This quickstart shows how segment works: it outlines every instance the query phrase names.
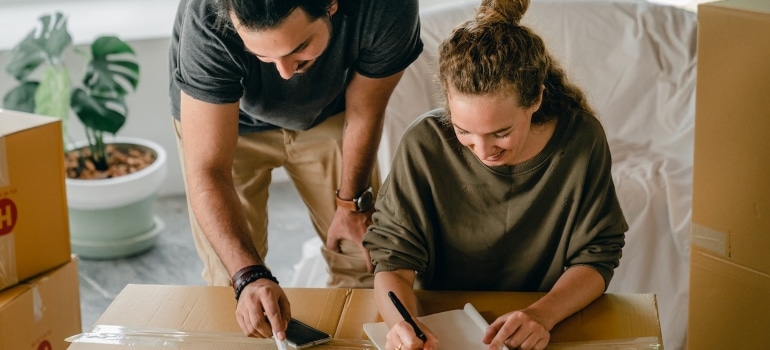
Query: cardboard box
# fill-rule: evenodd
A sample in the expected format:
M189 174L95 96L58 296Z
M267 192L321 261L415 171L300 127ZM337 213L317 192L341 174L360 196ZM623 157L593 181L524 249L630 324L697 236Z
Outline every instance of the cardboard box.
M0 290L66 263L70 260L69 225L65 191L64 156L61 121L54 118L10 111L0 110Z
M64 339L81 331L81 322L77 260L73 258L70 262L49 272L0 292L0 350L63 350L69 345Z
M770 327L770 258L770 149L770 64L770 2L763 0L730 0L700 5L698 9L698 78L696 90L695 149L694 159L692 235L688 345L689 349L764 348L770 347L770 337L766 332Z
M72 338L71 350L120 349L161 349L171 347L190 349L275 349L274 340L247 338L242 334L234 316L235 304L232 289L227 287L138 285L128 285L117 297L95 324L94 329ZM654 338L652 346L624 347L624 349L660 349L661 334L655 295L644 294L605 295L587 308L557 326L552 333L555 342L582 342ZM286 288L286 292L290 300L293 317L333 335L335 339L329 344L317 348L371 349L363 331L363 323L380 321L371 289ZM438 292L418 291L418 295L427 314L461 307L467 301L472 302L488 321L508 311L525 306L540 297L541 293L469 292ZM104 339L116 339L106 345Z
M560 349L568 349L570 344L593 344L599 347L610 344L625 344L622 349L663 349L657 302L654 294L605 294L587 307L556 325L551 333L550 349L560 344ZM430 291L418 290L416 293L424 314L430 314L457 309L462 309L465 303L471 303L489 323L505 313L527 307L545 294L543 293L454 291ZM335 338L348 339L365 338L363 323L382 321L377 310L374 300L374 292L370 289L354 289L351 294L335 334Z
M770 335L767 331L770 324L770 278L766 275L740 265L730 263L698 248L693 246L691 271L690 315L688 333L688 349L767 349L770 345Z
M275 342L271 339L248 338L243 335L235 317L236 305L232 288L227 287L144 285L129 284L119 294L96 322L93 329L72 340L69 350L100 349L161 349L175 341L174 334L188 339L182 348L191 350L200 349L242 349L246 350L275 349ZM349 292L345 289L302 288L296 289L284 289L291 303L292 317L330 334L334 334ZM123 337L113 344L102 344L100 339L108 334Z

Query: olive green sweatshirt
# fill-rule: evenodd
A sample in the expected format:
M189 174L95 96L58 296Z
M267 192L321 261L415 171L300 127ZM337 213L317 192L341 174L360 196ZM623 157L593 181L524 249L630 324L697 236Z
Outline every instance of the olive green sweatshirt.
M548 291L567 268L577 265L590 266L600 273L608 285L618 264L624 244L624 233L628 228L617 198L611 175L611 156L602 126L595 117L583 113L561 118L551 139L540 153L528 161L513 166L487 167L468 149L457 141L453 128L440 122L444 110L433 110L414 122L405 133L395 153L391 171L378 195L373 221L364 238L364 245L370 251L376 272L409 269L417 272L418 288L440 290Z

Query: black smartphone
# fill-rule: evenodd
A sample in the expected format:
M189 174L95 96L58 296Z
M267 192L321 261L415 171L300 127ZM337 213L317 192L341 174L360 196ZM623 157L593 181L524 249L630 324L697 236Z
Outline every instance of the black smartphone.
M330 335L326 333L292 318L291 317L286 333L286 337L287 341L292 348L301 349L328 342L332 339Z

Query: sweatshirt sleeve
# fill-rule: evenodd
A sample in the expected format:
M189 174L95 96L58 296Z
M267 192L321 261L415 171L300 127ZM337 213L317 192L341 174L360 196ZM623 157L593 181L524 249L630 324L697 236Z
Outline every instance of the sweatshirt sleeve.
M611 174L611 156L604 132L597 119L592 119L596 137L588 157L588 164L581 196L582 200L580 204L573 232L570 241L565 268L578 265L586 265L598 271L604 279L606 289L614 275L614 269L618 267L625 241L625 233L628 227L617 197L613 180Z
M368 229L363 242L365 247L370 250L370 255L375 268L375 272L407 269L422 273L426 271L432 258L432 226L429 213L431 206L430 185L425 183L426 167L415 165L423 163L420 155L413 156L409 153L423 148L425 139L430 137L431 131L422 124L409 129L404 135L396 150L390 172L379 192L375 206L376 210L373 216L373 223Z

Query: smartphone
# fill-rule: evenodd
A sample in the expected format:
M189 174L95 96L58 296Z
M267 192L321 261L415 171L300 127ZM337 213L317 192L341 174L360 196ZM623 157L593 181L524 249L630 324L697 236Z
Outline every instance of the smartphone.
M295 349L302 349L331 341L332 337L328 334L315 328L301 322L291 317L286 333L286 339L290 346Z

